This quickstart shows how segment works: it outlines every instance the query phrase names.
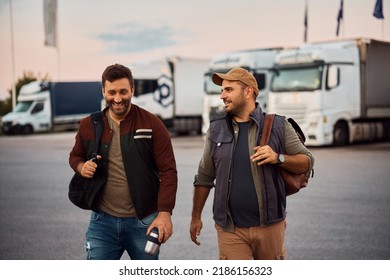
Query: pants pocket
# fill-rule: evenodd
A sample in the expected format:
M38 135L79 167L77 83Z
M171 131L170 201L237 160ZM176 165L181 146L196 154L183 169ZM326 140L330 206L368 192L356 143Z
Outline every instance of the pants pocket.
M92 211L91 210L90 221L98 221L100 218L102 214L103 213Z
M149 225L153 222L157 215L157 212L154 213L142 219L139 219L139 222L142 227L149 227Z

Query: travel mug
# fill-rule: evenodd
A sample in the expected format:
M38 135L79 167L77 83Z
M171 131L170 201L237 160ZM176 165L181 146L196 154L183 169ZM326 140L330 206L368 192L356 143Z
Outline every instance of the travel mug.
M153 256L157 253L161 244L158 239L158 228L154 227L156 228L153 228L148 236L147 241L145 247L145 253L146 253Z

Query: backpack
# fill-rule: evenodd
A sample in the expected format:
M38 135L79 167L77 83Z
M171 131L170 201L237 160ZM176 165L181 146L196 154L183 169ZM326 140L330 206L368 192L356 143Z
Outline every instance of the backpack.
M314 176L314 171L313 169L301 174L297 174L289 172L289 171L279 167L279 171L284 181L286 194L287 196L298 192L301 188L305 188L308 184L309 178ZM261 146L267 145L270 137L274 118L275 114L266 114L265 116L263 130L261 138L260 145ZM299 126L292 118L287 118L288 122L293 126L298 137L303 145L306 139L304 134Z
M93 177L89 179L82 176L76 172L73 176L69 184L68 197L71 202L78 207L82 209L89 210L95 210L95 204L107 180L107 173L106 169L102 166L98 166L98 167ZM100 111L91 114L91 116L95 131L95 143L94 152L92 156L92 161L96 162L96 158L98 153L101 139L103 132L103 122L102 124L103 113Z

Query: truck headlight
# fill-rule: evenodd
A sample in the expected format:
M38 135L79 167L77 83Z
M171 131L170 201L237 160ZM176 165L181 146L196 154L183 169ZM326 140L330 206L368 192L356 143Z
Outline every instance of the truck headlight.
M19 124L19 120L17 119L16 119L12 121L12 126L15 126Z

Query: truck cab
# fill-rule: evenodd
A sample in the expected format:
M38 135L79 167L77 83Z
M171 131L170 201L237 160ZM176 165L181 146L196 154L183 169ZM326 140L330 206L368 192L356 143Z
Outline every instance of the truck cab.
M173 78L169 66L170 65L163 60L156 60L156 61L134 64L131 68L133 72L135 92L131 102L133 103L151 112L152 112L162 120L169 120L173 118Z
M73 130L78 128L81 119L96 111L101 110L102 98L102 87L100 81L70 82L56 82L34 81L23 86L20 91L17 101L18 101L14 111L4 116L2 120L2 131L7 134L24 134L42 132L47 132L53 130Z
M13 111L5 115L2 119L2 131L6 134L28 134L45 131L51 129L51 119L50 96L48 89L48 84L40 81L35 81L23 86L20 91L18 98L18 102Z
M233 52L220 54L211 60L208 71L204 74L204 90L205 94L203 100L203 117L202 133L206 135L210 121L223 117L225 114L224 105L220 97L221 91L221 87L214 84L211 78L214 72L226 73L233 68L238 67L244 68L253 74L257 81L259 89L259 94L257 98L257 101L265 112L267 108L268 98L268 93L272 70L274 64L275 54L282 48L268 48L266 49L257 49Z
M193 132L201 134L202 116L203 80L203 75L207 68L209 59L177 57L169 57L148 62L141 62L134 64L131 68L133 72L135 87L134 97L131 99L133 103L153 113L161 119L168 129L175 133L186 134Z
M390 83L381 77L384 69L389 67L385 57L390 57L390 47L379 49L374 41L362 39L351 39L308 44L294 50L286 50L279 53L276 57L269 95L269 104L268 111L293 118L301 127L306 136L306 145L317 146L329 145L342 146L354 142L384 138L382 132L388 124L388 115L384 114L384 108L389 108L389 99L384 92L389 88Z

